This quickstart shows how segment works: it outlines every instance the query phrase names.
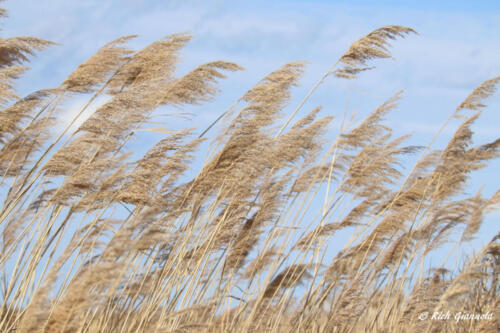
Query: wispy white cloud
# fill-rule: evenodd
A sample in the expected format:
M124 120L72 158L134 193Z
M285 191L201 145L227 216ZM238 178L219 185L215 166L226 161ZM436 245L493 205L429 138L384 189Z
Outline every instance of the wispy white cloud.
M102 105L110 98L104 96L99 96L92 103L88 104L88 98L79 97L71 100L61 107L56 120L56 125L52 129L55 135L57 135L73 122L70 127L66 130L66 134L70 135L77 131L82 124L87 119Z

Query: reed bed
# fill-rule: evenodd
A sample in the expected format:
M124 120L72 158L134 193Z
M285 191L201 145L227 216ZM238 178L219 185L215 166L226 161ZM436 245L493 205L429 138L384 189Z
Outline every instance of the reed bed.
M428 259L446 244L453 244L450 254L477 236L485 216L500 206L500 190L491 196L466 194L470 175L500 155L500 140L474 146L472 127L500 79L489 79L472 91L452 113L444 126L455 121L462 122L443 149L433 149L434 140L421 146L406 145L408 136L395 137L385 121L403 96L399 91L358 122L345 114L325 115L319 105L298 119L311 95L329 76L339 80L353 80L371 68L371 60L391 57L391 42L415 33L410 27L384 26L356 40L313 87L301 103L285 115L294 87L298 85L306 67L302 62L290 62L264 76L205 130L189 128L162 133L142 156L132 151L131 138L145 134L155 112L207 103L219 92L218 82L243 67L223 60L202 64L180 77L175 74L181 51L192 36L174 33L137 51L127 45L134 36L124 36L106 44L71 73L58 87L37 91L25 97L17 96L12 84L27 69L23 64L53 43L33 37L13 37L0 40L0 190L2 201L0 212L1 332L496 332L500 331L500 233L493 231L491 241L452 267L438 264L429 268ZM58 134L53 129L69 99L86 98L88 102ZM449 312L490 316L483 320L431 320L432 314ZM200 168L194 168L203 141L210 140L212 151ZM98 97L107 99L75 131L71 130ZM342 120L339 130L331 130L333 115ZM404 168L408 154L416 161L412 167ZM328 248L341 242L343 250L333 253Z

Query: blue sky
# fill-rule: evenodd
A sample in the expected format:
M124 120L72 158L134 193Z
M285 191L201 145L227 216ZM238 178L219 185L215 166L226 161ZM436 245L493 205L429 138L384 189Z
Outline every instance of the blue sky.
M305 106L304 112L319 104L324 105L324 113L341 117L348 99L350 110L357 110L361 117L399 90L406 89L400 108L391 117L389 124L395 128L396 134L415 133L412 142L425 145L458 104L482 81L500 75L500 1L242 1L144 0L101 1L49 0L43 1L13 0L2 3L11 16L3 21L1 36L32 35L60 43L32 61L32 68L17 85L22 95L41 88L57 87L72 70L108 41L125 34L140 34L139 38L131 44L138 49L168 34L189 31L195 37L184 50L179 75L201 63L214 60L233 61L245 67L247 71L231 74L221 84L222 94L212 103L193 109L196 114L193 122L202 129L214 119L263 76L290 60L306 60L310 62L301 87L294 90L294 98L288 111L296 105L314 83L356 39L380 26L394 24L410 26L418 31L419 35L396 41L392 52L397 61L375 61L377 69L363 74L355 82L329 78ZM500 92L488 101L489 106L474 127L477 145L500 137ZM491 167L474 178L470 193L485 184L485 194L492 194L500 184L496 172L500 163L494 162ZM444 144L454 130L451 125L436 144ZM84 102L76 99L67 112L68 117ZM192 128L193 123L183 123Z

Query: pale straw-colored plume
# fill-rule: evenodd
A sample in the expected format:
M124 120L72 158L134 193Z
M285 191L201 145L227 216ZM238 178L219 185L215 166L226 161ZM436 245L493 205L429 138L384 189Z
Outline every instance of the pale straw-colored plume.
M400 37L404 38L407 35L411 33L416 33L413 29L403 26L393 25L379 28L371 32L365 36L359 39L351 45L347 51L342 55L339 61L343 66L343 67L334 71L333 74L338 77L350 79L356 78L358 73L374 68L367 66L367 61L372 59L383 58L392 58L387 48L391 46L390 41Z
M151 44L134 54L124 63L110 80L108 85L110 93L117 93L135 85L139 86L147 82L153 82L156 84L163 82L167 82L173 79L173 75L178 61L179 51L192 37L186 34L174 34L166 36L162 39Z
M24 71L27 70L27 67L16 65L17 66L0 67L0 106L3 106L10 101L18 98L18 95L16 94L12 85L13 81L19 78Z
M72 92L82 93L91 92L95 90L97 86L103 84L113 73L119 69L121 65L125 62L127 58L133 51L123 45L136 36L135 35L131 35L121 37L113 41L108 43L102 47L91 57L85 62L78 66L76 70L70 74L66 80L62 84L62 89Z
M0 41L0 67L3 68L10 67L16 64L20 64L29 61L29 57L34 55L36 51L40 51L55 43L34 37L24 36L22 37L14 37L5 39L1 38Z
M495 93L497 84L500 80L500 77L497 77L487 80L482 83L472 91L462 103L457 107L457 111L460 111L464 109L467 109L475 111L479 111L486 106L483 102L483 100L491 96Z
M9 137L13 137L21 131L22 122L31 118L34 111L50 94L50 92L41 90L31 94L21 99L14 104L0 111L0 143L5 143Z

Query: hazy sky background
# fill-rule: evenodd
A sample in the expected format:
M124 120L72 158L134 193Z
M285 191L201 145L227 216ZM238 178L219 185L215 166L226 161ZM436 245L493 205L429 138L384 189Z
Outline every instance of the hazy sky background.
M105 43L125 34L140 34L131 44L138 49L168 34L189 31L195 37L182 52L183 56L178 73L183 74L200 63L216 60L233 61L245 67L247 71L231 74L221 85L222 93L214 102L194 109L196 114L189 127L198 126L200 131L262 77L287 62L295 60L306 60L310 62L300 88L294 90L294 98L288 111L296 105L314 83L356 39L383 25L399 24L414 28L420 34L394 42L392 52L397 61L385 60L374 62L378 69L360 75L360 80L350 81L329 78L305 106L304 112L319 104L324 105L324 113L341 117L349 100L348 108L364 115L398 91L404 88L405 94L399 109L392 114L389 122L396 130L395 134L415 133L412 143L425 145L458 104L478 85L485 80L500 75L500 1L188 1L133 0L89 1L49 0L45 1L17 0L2 3L11 16L3 21L2 36L33 35L61 44L40 54L32 63L32 68L17 85L22 95L41 88L57 87L67 75ZM474 127L477 145L500 137L500 92L488 101L489 106ZM499 188L500 178L497 173L500 163L496 162L474 179L471 194L484 184L486 196ZM453 126L444 132L437 144L443 144L453 132ZM489 218L488 223L497 223L485 229L498 231L497 219ZM83 102L76 100L68 112L68 117Z

